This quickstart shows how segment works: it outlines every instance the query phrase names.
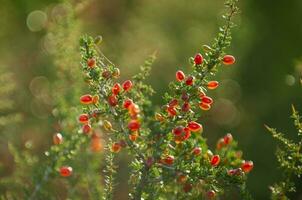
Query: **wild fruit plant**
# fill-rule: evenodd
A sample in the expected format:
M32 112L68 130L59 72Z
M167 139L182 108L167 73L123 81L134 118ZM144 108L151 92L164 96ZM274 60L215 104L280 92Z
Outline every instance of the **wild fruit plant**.
M98 45L99 40L86 35L80 40L82 59L81 63L85 81L90 92L78 98L83 107L83 112L79 114L78 121L84 137L95 137L94 130L101 126L104 133L102 137L106 140L106 167L104 171L105 177L105 182L103 199L112 199L115 184L114 177L117 172L114 162L116 155L122 151L127 151L132 158L131 165L131 174L128 182L131 187L130 199L188 199L203 198L212 199L218 196L230 194L234 195L236 190L241 192L241 198L250 198L245 185L246 176L253 169L253 161L243 161L241 152L237 148L237 143L229 133L218 141L216 150L210 150L202 134L204 127L202 123L203 114L214 105L210 90L216 89L219 84L214 78L217 70L235 63L235 58L225 53L226 48L231 44L231 29L234 25L231 18L239 11L236 5L237 0L228 0L225 4L227 12L223 17L226 23L219 29L219 33L212 45L204 45L202 51L190 58L191 71L186 73L179 69L175 76L176 80L170 83L169 92L165 94L164 99L165 104L160 108L155 108L149 97L154 93L152 87L143 83L150 72L151 66L155 59L155 55L151 55L141 67L141 71L130 79L122 81L119 80L120 74L119 68L103 54ZM66 166L62 167L66 172Z

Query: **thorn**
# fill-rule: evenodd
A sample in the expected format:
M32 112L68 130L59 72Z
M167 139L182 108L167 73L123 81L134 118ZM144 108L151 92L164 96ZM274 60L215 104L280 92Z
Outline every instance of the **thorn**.
M271 127L267 126L269 125L264 124L264 127L268 130L270 131L271 129Z
M294 113L296 113L296 110L293 104L291 104L293 114Z

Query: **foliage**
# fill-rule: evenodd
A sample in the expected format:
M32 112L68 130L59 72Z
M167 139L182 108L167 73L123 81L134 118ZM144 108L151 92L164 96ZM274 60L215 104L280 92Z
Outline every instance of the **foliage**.
M276 129L265 126L272 135L272 137L276 139L281 145L277 148L276 155L279 166L282 171L283 180L277 183L270 187L272 195L271 194L271 199L276 200L289 199L288 194L296 191L294 180L296 178L300 178L302 173L302 156L301 152L302 138L302 130L301 117L296 109L292 105L292 114L291 118L294 120L294 124L297 130L297 134L300 139L296 142L295 142L285 137L285 135L279 132L278 133Z

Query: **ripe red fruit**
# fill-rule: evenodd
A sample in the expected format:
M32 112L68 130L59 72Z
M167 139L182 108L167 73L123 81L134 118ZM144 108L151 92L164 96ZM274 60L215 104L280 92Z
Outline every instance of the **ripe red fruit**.
M226 55L224 56L222 62L223 60L223 64L227 65L231 65L235 63L235 59L234 56L230 55Z
M253 168L254 164L253 166L253 161L243 161L241 167L241 168L245 173L249 173Z
M200 124L196 122L193 121L189 122L187 126L190 131L195 132L202 132L203 128L201 124Z
M139 130L140 126L140 124L138 120L131 120L128 124L128 129L131 131L135 131Z
M211 105L213 102L212 98L207 96L203 96L201 99L202 103Z
M108 103L112 106L114 107L115 106L118 104L118 101L115 95L112 95L108 97Z
M213 190L211 190L207 192L207 196L210 200L211 199L215 198L216 194L217 193Z
M89 115L87 114L81 114L78 119L79 121L80 122L84 124L86 124L87 123L89 119Z
M60 169L60 175L63 177L68 177L72 175L72 171L73 171L72 167L68 166L62 166Z
M210 109L212 107L210 106L212 105L208 104L202 102L198 104L200 105L199 106L202 110L206 111Z
M171 117L177 115L177 110L173 107L169 107L168 106L167 111Z
M233 137L232 134L228 133L229 134L225 135L223 139L225 144L227 145L231 143L233 141Z
M82 126L82 132L85 134L89 134L91 130L91 125L87 124L86 124Z
M96 61L94 58L89 58L87 61L88 68L89 67L91 68L95 67Z
M121 85L119 83L115 83L113 87L112 88L112 92L114 95L118 95L121 89Z
M183 134L184 130L184 127L182 126L177 126L177 127L173 129L173 131L174 135L178 136L182 134Z
M167 155L163 160L164 164L168 165L172 165L174 162L174 156L170 155Z
M196 154L196 156L201 154L202 149L199 147L195 147L192 152L195 156Z
M242 173L242 169L240 168L236 168L238 169L231 169L227 171L227 174L231 176L236 175L241 175Z
M83 104L87 104L85 105L90 104L93 102L93 97L89 94L85 94L87 95L84 95L80 97L80 102Z
M127 109L133 104L133 101L130 99L126 99L123 104L123 106L126 110Z
M185 102L182 107L182 111L184 112L188 112L189 111L191 107L189 103L187 102Z
M92 136L92 139L90 144L90 148L92 152L99 152L101 151L103 147L101 137L98 135L96 134Z
M179 70L176 72L176 80L180 82L181 81L185 79L185 75L183 71Z
M138 114L140 113L140 109L138 105L134 103L132 103L129 107L128 109L129 111L130 116L133 118L137 118Z
M169 103L168 105L171 107L174 107L178 105L178 100L176 99L172 99Z
M59 133L57 133L53 135L53 143L56 145L61 144L63 141L63 136Z
M192 86L194 83L195 77L193 76L189 76L186 80L186 85Z
M199 53L195 55L194 62L196 65L199 65L203 63L203 56Z
M133 85L131 81L132 80L126 80L122 85L122 86L125 91L129 91L132 87Z
M207 88L212 90L215 89L219 86L219 83L216 81L209 81L207 84Z
M217 166L220 162L220 156L218 155L214 155L211 159L211 160L210 162L212 166Z
M121 144L117 142L116 142L112 144L111 149L112 152L117 153L121 150Z
M187 193L191 191L192 189L192 184L188 183L186 183L185 185L184 183L183 190L183 191Z

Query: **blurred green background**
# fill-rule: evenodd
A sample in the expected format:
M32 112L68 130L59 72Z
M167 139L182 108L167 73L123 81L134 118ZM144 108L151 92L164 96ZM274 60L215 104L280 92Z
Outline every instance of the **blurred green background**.
M230 131L238 141L245 158L253 160L255 167L248 180L249 188L255 199L268 199L269 195L268 187L280 178L274 153L277 145L262 125L267 124L287 134L291 138L295 138L295 133L289 116L292 103L302 112L302 100L300 78L302 74L302 0L281 1L246 0L240 2L241 14L236 19L237 26L233 32L233 43L228 52L236 56L238 62L232 67L221 70L217 78L221 82L221 86L213 95L216 100L214 107L203 120L205 128L204 136L208 138L210 147L214 147L217 139ZM156 104L160 105L162 101L161 96L166 91L168 83L173 80L176 69L181 68L185 71L189 70L188 58L200 50L202 45L211 43L221 22L220 16L223 10L223 0L92 0L76 15L82 26L80 32L95 35L102 35L104 39L102 46L104 53L121 68L123 76L127 77L138 71L138 67L148 55L157 50L158 58L154 65L151 77L148 81L157 92L153 99ZM60 1L46 0L0 0L0 72L9 76L1 79L1 86L11 90L1 93L0 104L0 116L11 116L22 122L16 123L0 123L0 145L1 177L8 176L14 169L14 162L7 150L7 141L12 141L21 147L29 140L33 141L35 153L40 156L50 145L49 139L55 129L50 121L53 104L46 94L56 80L54 62L51 52L55 50L45 42L48 24L56 15L55 9ZM302 189L301 180L297 180L298 190L292 199L302 199ZM79 67L65 63L61 63L71 68ZM43 98L37 97L43 93ZM76 87L75 83L69 86Z

